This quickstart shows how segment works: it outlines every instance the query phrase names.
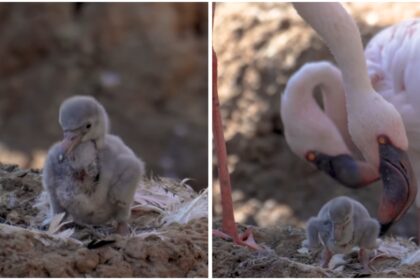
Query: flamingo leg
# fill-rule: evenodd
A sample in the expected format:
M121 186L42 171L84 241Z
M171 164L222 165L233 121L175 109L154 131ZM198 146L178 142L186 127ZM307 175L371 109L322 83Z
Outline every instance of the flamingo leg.
M222 236L226 238L226 235L231 237L236 244L246 246L255 249L261 248L256 243L253 237L251 230L249 229L241 236L238 235L234 217L232 197L230 177L228 169L226 146L223 132L223 128L220 110L217 87L217 57L213 48L212 53L212 64L213 68L212 77L213 84L212 93L213 132L213 134L215 145L216 154L218 162L218 170L221 192L222 214L223 219L222 224L222 232L215 231L212 233L218 236ZM215 4L213 4L213 22L214 20Z

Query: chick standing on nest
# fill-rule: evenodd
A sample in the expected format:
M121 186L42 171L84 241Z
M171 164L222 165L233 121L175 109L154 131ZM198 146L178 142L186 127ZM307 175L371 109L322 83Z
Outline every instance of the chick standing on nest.
M108 134L109 126L108 116L102 105L92 97L86 96L75 96L64 101L60 106L59 119L64 135L63 141L52 146L48 153L43 172L43 185L49 196L51 208L53 215L63 212L72 216L74 221L81 224L102 225L114 219L117 223L117 232L124 235L129 233L128 221L135 191L145 171L144 163L134 153L120 138L114 135Z
M370 217L369 213L363 205L357 201L344 196L340 196L329 201L322 207L317 217L312 217L307 224L307 240L304 241L310 250L324 248L322 261L321 265L326 268L331 258L334 254L345 254L351 252L352 248L356 246L360 247L359 254L359 260L365 271L369 271L368 262L369 264L369 250L377 248L378 245L376 241L379 234L380 227L378 221Z

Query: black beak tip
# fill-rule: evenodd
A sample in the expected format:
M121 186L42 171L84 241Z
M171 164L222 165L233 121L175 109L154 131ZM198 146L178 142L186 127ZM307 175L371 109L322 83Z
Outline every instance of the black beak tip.
M381 224L380 227L380 231L379 236L381 236L385 235L392 225L393 223L391 222L386 224Z
M381 222L381 235L385 234L392 224L398 221L406 213L408 209L413 203L416 197L417 191L417 182L408 157L407 152L393 145L389 139L385 136L382 136L379 147L380 161L380 167L379 169L383 183L383 196L381 202L380 213L378 213L379 219Z

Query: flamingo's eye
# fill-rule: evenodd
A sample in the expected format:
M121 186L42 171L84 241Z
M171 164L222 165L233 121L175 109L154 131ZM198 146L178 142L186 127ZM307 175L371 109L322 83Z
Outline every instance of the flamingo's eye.
M315 161L316 157L316 154L313 152L311 151L306 154L306 158L307 160L312 162Z
M91 127L91 123L88 123L86 126L87 129L90 129Z
M378 136L377 140L379 144L383 145L387 143L388 141L387 142L387 137L383 135L379 135L381 136Z

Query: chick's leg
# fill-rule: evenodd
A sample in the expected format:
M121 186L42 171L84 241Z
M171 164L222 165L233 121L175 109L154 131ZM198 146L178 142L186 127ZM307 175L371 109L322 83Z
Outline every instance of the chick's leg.
M55 194L51 192L48 195L51 208L51 212L52 216L53 216L60 213L65 212L65 211L61 206Z
M363 270L366 274L370 271L369 264L369 251L378 247L377 240L379 235L380 227L379 222L374 219L367 219L359 221L363 224L364 229L360 239L359 262L363 266Z
M321 266L324 268L327 268L329 263L331 259L333 254L332 253L329 249L325 248L324 248L321 262Z
M129 227L128 222L119 222L116 229L116 233L117 233L123 236L128 236L130 234L130 230Z
M369 254L367 250L363 248L360 248L358 255L358 259L360 263L363 267L363 272L366 273L370 272L369 263Z
M110 200L116 210L115 219L118 223L117 232L126 236L129 233L128 222L130 215L130 209L134 199L134 195L144 171L143 163L133 157L120 157L116 159L116 179L111 186L110 195Z

